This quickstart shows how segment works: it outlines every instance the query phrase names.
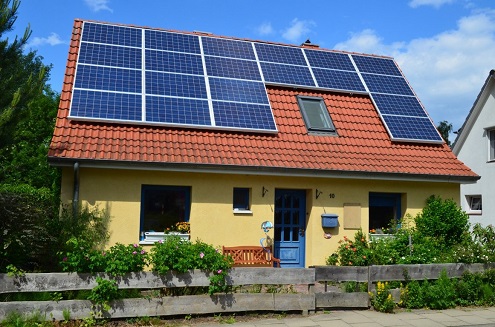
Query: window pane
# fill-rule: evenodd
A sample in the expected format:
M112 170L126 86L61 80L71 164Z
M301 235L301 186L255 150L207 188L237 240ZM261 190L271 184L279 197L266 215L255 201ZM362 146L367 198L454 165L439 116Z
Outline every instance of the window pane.
M482 210L482 200L481 196L471 196L470 199L470 209L473 210Z
M490 155L489 160L495 160L495 130L490 130L489 133L490 151Z
M308 130L323 131L334 132L335 130L334 126L332 122L325 104L322 98L316 98L298 97L298 102Z
M180 221L189 221L190 195L190 188L184 187L175 187L143 186L142 209L142 231L147 231L163 232L168 228Z
M236 209L245 210L249 210L249 189L247 188L234 188L233 197L233 208Z

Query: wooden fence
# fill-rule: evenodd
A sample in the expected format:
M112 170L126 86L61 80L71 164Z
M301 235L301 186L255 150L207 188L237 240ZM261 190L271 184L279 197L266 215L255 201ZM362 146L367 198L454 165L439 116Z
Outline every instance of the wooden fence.
M259 284L268 285L297 285L298 293L239 293L212 295L154 296L141 298L125 299L112 301L110 311L102 313L104 318L127 318L136 317L241 312L252 311L299 311L305 314L319 309L338 308L369 308L369 298L366 292L347 293L323 291L321 285L330 282L343 282L347 281L368 282L369 287L377 281L389 281L404 280L405 273L412 280L436 279L444 269L450 277L460 277L465 271L478 272L495 268L495 264L433 264L429 265L402 265L354 267L320 266L304 269L236 268L229 271L228 284L235 286ZM21 277L13 277L0 273L0 293L35 292L57 292L73 290L89 290L96 286L96 277L109 277L103 274L98 275L67 273L29 273ZM149 272L133 273L117 279L119 289L138 289L142 290L169 289L184 287L203 287L209 285L208 273L194 270L184 274L175 274L159 275ZM63 300L59 301L34 301L0 302L0 320L4 319L9 312L16 311L23 313L39 312L46 315L47 319L64 320L63 311L70 312L71 319L79 319L89 317L92 309L92 303L87 300Z

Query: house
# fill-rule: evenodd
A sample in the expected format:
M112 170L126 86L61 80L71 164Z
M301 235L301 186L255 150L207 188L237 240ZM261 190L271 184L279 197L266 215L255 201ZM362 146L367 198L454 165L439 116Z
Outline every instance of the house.
M190 221L190 237L218 246L253 245L272 246L283 267L304 267L324 264L343 236L353 236L357 230L383 227L407 214L414 215L422 209L428 196L434 194L459 201L459 184L476 181L479 177L455 157L442 139L393 58L320 49L310 42L297 46L217 36L201 32L182 32L78 20L74 24L60 106L49 154L49 163L62 168L62 199L67 202L82 203L108 208L112 218L110 242L152 244L172 225L180 221Z
M490 224L495 225L495 204L492 199L495 199L495 75L495 70L491 70L482 88L457 136L452 148L454 153L462 161L474 170L481 178L475 182L461 185L461 206L469 215L472 224L479 223L486 226Z

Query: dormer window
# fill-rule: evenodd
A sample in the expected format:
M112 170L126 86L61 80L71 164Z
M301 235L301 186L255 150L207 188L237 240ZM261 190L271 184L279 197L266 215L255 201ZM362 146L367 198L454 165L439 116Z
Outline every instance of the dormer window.
M301 96L297 96L298 103L305 123L307 128L309 132L322 133L335 135L336 131L325 104L323 98L317 97Z

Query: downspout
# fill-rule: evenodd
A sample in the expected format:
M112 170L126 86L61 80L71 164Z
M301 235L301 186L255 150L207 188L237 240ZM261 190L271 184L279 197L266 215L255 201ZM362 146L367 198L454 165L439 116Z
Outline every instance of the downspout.
M73 192L73 203L72 201L73 218L74 222L76 222L78 218L79 196L79 163L75 161L74 166L74 171Z

